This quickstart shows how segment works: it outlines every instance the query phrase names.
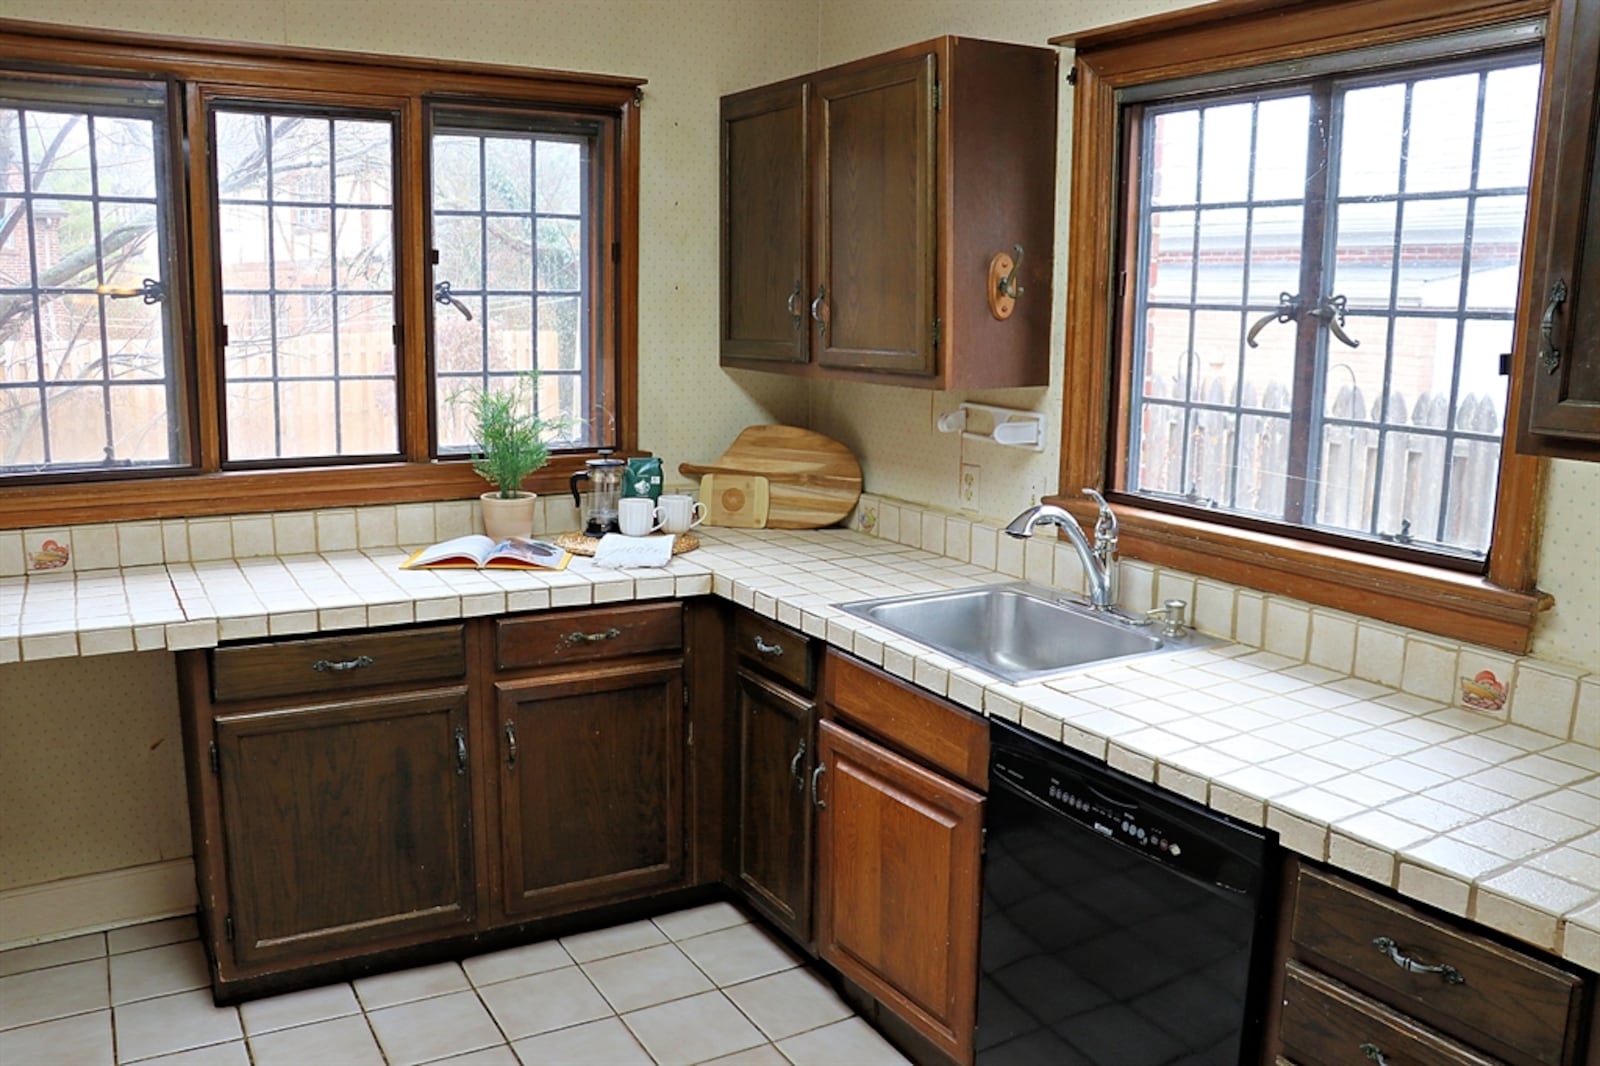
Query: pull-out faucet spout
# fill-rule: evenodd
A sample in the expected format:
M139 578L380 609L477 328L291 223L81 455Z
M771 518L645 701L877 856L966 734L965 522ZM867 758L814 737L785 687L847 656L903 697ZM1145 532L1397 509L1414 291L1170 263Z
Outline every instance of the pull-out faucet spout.
M1085 488L1084 493L1094 498L1101 508L1095 528L1095 541L1092 548L1081 528L1068 512L1056 505L1042 504L1031 507L1020 514L1006 527L1006 534L1019 538L1031 538L1036 525L1054 526L1063 530L1079 557L1087 578L1090 605L1100 611L1117 605L1116 563L1117 525L1115 515L1098 492Z

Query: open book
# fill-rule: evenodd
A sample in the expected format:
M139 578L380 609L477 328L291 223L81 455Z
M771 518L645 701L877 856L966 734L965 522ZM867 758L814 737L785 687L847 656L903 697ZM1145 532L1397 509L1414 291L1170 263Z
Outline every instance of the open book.
M488 568L523 569L544 568L558 570L564 569L570 560L571 554L554 544L527 538L514 537L497 543L487 536L472 534L451 539L417 551L401 564L402 569L445 568L483 569Z

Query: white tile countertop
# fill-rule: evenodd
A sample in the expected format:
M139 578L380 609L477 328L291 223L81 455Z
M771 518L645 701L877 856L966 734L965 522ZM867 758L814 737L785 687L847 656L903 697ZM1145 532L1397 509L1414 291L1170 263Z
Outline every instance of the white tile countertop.
M181 563L0 578L0 661L214 646L221 642L615 602L715 594L789 625L973 710L1013 721L1239 819L1276 830L1286 847L1600 971L1600 749L1238 643L1087 668L1047 683L1011 686L837 610L833 603L1013 580L1003 573L846 530L744 532L701 529L702 548L656 570L610 571L576 558L566 571L402 571L403 548Z

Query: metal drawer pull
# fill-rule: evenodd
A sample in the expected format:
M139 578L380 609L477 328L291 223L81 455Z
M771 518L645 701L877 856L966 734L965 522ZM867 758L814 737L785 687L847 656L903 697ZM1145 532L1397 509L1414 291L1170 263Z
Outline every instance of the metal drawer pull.
M759 634L754 636L754 646L759 654L774 657L781 657L784 653L783 645L772 643L767 643Z
M801 281L797 279L792 290L786 302L786 308L791 316L794 331L799 332L802 328L804 319L801 310L796 306L802 295L802 286Z
M467 749L464 727L456 727L454 731L457 764L456 771L458 775L465 775L467 767Z
M620 637L622 634L620 629L613 627L605 631L594 633L573 632L565 635L562 643L569 646L587 643L595 643Z
M1448 964L1427 965L1403 955L1396 941L1386 936L1381 936L1373 939L1373 944L1391 960L1395 965L1408 972L1426 974L1440 974L1446 983L1452 985L1465 984L1465 977L1459 970Z
M372 656L362 655L354 659L341 661L319 660L312 664L312 669L319 672L339 672L362 668L373 665L376 661Z
M514 721L508 719L505 723L504 731L507 742L507 767L514 767L518 754L519 748L516 736Z
M826 804L819 795L819 781L826 768L826 764L818 764L811 774L811 796L814 806L818 809L826 809Z
M800 768L806 749L806 740L802 737L796 752L791 761L790 772L796 783L797 791L803 791L805 786L805 778Z
M1365 1042L1360 1045L1360 1049L1364 1056L1379 1066L1388 1066L1388 1061L1384 1053L1375 1043Z

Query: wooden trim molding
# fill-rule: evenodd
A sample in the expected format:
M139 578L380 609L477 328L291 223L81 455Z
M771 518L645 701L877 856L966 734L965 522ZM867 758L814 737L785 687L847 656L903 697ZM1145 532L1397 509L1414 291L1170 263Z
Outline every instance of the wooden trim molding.
M1115 440L1111 423L1117 334L1119 221L1122 193L1118 168L1103 162L1120 158L1118 90L1218 70L1249 67L1548 16L1551 0L1221 0L1201 6L1052 39L1052 43L1076 47L1069 251L1060 497L1052 500L1092 523L1094 509L1078 499L1079 487L1106 488ZM1215 524L1130 505L1118 505L1125 556L1517 653L1528 651L1535 618L1554 601L1535 588L1540 474L1538 460L1516 453L1509 438L1502 441L1499 489L1491 552L1484 577ZM1541 113L1529 198L1536 197L1546 159ZM1556 42L1547 34L1544 57L1548 68ZM1530 316L1519 314L1518 333L1529 328ZM1509 402L1516 403L1520 392L1513 382ZM1514 433L1515 409L1505 419Z
M113 474L96 480L65 475L0 479L0 529L139 519L474 498L487 487L463 460L436 460L430 455L430 314L426 237L426 106L432 102L457 102L593 116L604 120L606 180L600 210L605 231L605 282L596 293L603 353L595 385L606 393L606 413L615 420L613 443L619 455L638 454L638 271L641 79L396 56L180 39L0 19L0 62L43 70L103 72L176 81L173 109L188 124L185 154L175 185L180 243L186 246L179 326L184 342L173 355L188 392L182 401L192 449L187 467ZM399 259L397 391L402 401L400 455L392 461L224 470L222 462L220 353L211 203L208 188L207 104L219 98L381 108L395 114L398 163L411 180L399 181L395 207ZM565 491L567 478L594 450L560 454L523 486L537 492Z

